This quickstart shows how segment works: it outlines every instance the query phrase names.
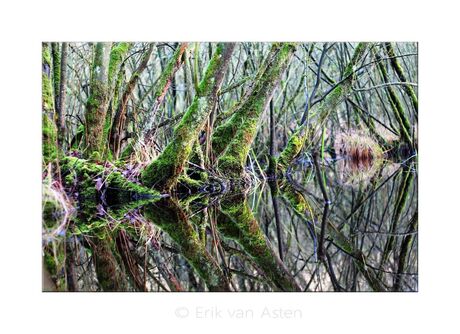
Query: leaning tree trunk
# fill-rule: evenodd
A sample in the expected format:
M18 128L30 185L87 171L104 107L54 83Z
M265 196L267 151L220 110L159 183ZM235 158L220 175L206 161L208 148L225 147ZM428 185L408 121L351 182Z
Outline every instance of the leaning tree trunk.
M111 151L114 159L118 159L120 153L121 147L122 136L125 128L126 120L127 108L128 102L140 77L142 73L147 67L147 65L154 47L154 43L150 43L150 44L147 50L144 54L140 63L132 75L123 93L114 118L111 129L110 139L109 139Z
M390 58L390 62L394 70L398 76L401 82L407 83L408 81L401 65L396 57L392 44L389 42L385 43L386 52L389 58ZM410 98L416 114L418 113L418 99L416 94L413 88L409 85L402 85L403 88L409 96Z
M141 131L144 132L144 142L149 142L152 138L155 131L151 128L155 115L163 102L165 98L169 88L173 80L174 76L181 66L182 64L184 54L187 49L188 43L182 43L176 50L159 77L154 89L153 101L153 105L150 111L150 115L147 115L141 126Z
M266 238L252 212L248 205L244 194L239 194L222 201L222 210L217 219L219 232L226 238L234 241L240 245L253 261L266 278L271 286L278 291L301 291L300 287L279 257L267 243Z
M337 107L352 90L352 85L355 75L354 69L365 53L368 43L359 43L356 48L352 58L350 62L347 66L344 73L344 79L338 83L319 105L317 112L319 116L318 124L321 124L328 116L331 111L336 110ZM296 159L301 152L308 139L313 132L308 126L308 122L307 122L300 125L296 132L290 137L286 146L277 160L278 170L283 173L289 165Z
M90 95L87 101L86 108L86 121L85 132L86 148L85 155L89 157L95 154L97 159L104 148L103 128L107 111L108 102L108 71L110 54L111 42L100 42L96 44L95 58L92 65L90 87Z
M187 49L188 43L182 43L175 51L172 57L166 65L159 78L154 91L154 102L152 107L151 112L148 116L144 126L145 126L144 130L148 129L150 124L151 124L156 113L161 105L172 82L175 74L181 66L184 53Z
M236 178L242 175L247 156L257 131L258 122L261 115L267 107L282 76L286 69L295 50L295 43L274 43L269 53L257 75L253 90L246 100L227 122L217 132L212 144L221 148L227 145L223 153L217 160L218 167L221 172L233 178ZM223 129L227 131L220 131Z
M109 138L114 112L117 110L119 93L120 87L122 83L124 76L124 63L126 55L130 48L132 43L124 42L120 42L113 46L110 53L110 57L108 75L108 88L109 92L108 94L109 98L108 99L109 103L106 114L104 127L103 134L103 138ZM105 145L105 150L107 150L109 146Z
M402 104L398 96L392 86L388 85L386 88L387 96L395 117L399 125L401 140L406 143L411 147L413 146L412 139L410 134L411 126L409 120L406 115ZM374 51L374 56L377 62L377 66L383 80L385 84L389 84L390 82L389 76L385 65L382 61L381 57Z
M174 131L172 140L166 147L159 157L146 167L142 174L142 180L144 184L151 187L155 186L161 189L169 190L176 184L179 177L184 169L200 130L203 126L211 111L215 108L218 97L218 92L222 84L235 44L233 43L219 43L216 50L209 63L204 76L199 86L193 101L179 124Z
M198 234L189 220L186 214L174 199L164 199L155 204L148 205L143 208L143 214L169 235L179 248L181 253L188 262L205 282L210 291L230 291L229 283L218 263L209 253L199 238Z

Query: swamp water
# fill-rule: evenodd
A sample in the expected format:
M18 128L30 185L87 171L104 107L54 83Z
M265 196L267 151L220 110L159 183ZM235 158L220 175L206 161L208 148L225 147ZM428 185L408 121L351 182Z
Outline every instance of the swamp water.
M387 162L352 163L346 160L322 162L320 172L329 201L326 205L313 164L307 161L290 170L286 178L273 182L259 179L250 189L237 193L203 193L182 195L177 198L168 197L157 200L142 199L121 206L95 202L89 209L79 206L66 216L65 228L45 230L43 235L44 257L44 290L75 291L231 291L241 292L292 291L418 291L418 264L417 241L418 213L417 164L410 160L401 163Z

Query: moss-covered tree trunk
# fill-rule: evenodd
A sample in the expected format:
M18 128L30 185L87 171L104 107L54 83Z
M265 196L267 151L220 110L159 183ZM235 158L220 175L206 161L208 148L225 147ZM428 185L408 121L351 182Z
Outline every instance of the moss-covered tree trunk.
M183 57L189 43L181 43L179 47L175 51L173 55L166 65L160 76L156 85L155 86L154 95L153 97L154 101L153 106L148 116L144 126L144 130L150 128L150 126L156 113L161 105L172 82L175 74L179 69L182 65Z
M262 114L267 107L282 76L286 69L295 50L295 43L274 43L269 53L257 75L254 84L254 88L248 97L234 113L227 122L217 128L213 137L212 144L213 149L216 155L222 154L217 161L218 168L224 174L234 178L241 176L243 172L247 156L257 131L259 119Z
M111 236L113 232L106 226L95 231L95 236L92 240L93 248L92 247L95 266L96 276L101 287L104 292L126 291L127 285L126 277L121 269L120 265L122 262L120 255L117 250L115 242Z
M52 80L54 96L54 104L56 113L59 114L59 99L60 89L61 67L61 55L59 43L53 42L51 45L52 67Z
M209 253L206 249L184 211L181 209L176 201L171 199L165 199L153 205L146 206L143 211L144 215L168 234L180 248L181 253L199 275L205 282L210 291L229 291L229 284L222 270L216 261Z
M398 76L401 82L407 83L408 81L404 72L404 71L397 58L392 45L389 41L385 45L386 52L389 58L390 58L390 62L394 70ZM413 88L409 85L403 85L403 88L409 96L412 104L416 113L418 112L418 99L416 94Z
M279 291L300 291L301 289L278 256L267 243L266 239L246 201L244 195L238 195L222 201L222 211L218 216L218 229L223 236L236 242L241 246L268 280L269 284Z
M139 127L139 132L138 139L130 146L125 150L121 156L121 158L132 157L143 151L145 147L154 147L154 136L156 128L152 126L155 116L155 115L165 99L167 92L173 81L174 76L181 66L183 61L183 57L187 49L188 43L181 43L179 47L175 51L173 55L166 65L155 85L152 89L153 93L153 105L150 111L144 118Z
M166 147L159 157L146 167L142 174L142 180L145 185L167 190L171 189L177 182L178 178L184 169L200 130L203 126L211 111L215 108L218 97L218 92L222 84L235 44L233 43L219 43L209 63L204 76L201 81L193 101L179 124L174 130L173 137L170 143Z
M150 43L142 58L140 63L132 75L122 95L120 103L118 105L111 128L111 131L109 141L112 154L114 159L118 159L120 153L121 147L122 136L125 130L127 109L128 102L142 73L146 68L154 47L155 43Z
M52 82L51 78L52 68L52 63L49 43L43 43L42 46L42 133L43 155L43 160L45 164L53 161L58 158L57 139L57 132L55 120L54 99Z
M362 58L368 46L368 43L359 43L356 48L350 62L346 67L343 77L343 80L338 83L319 105L316 112L319 116L317 124L321 124L328 116L330 112L335 111L338 106L350 92L352 88L352 84L355 77L354 69ZM296 131L289 139L285 147L277 160L278 170L283 173L289 165L298 157L314 130L309 127L309 123L307 122L300 125Z
M58 108L57 107L58 120L57 125L58 123L58 138L59 146L62 150L66 135L65 132L65 111L66 97L67 75L67 63L68 43L63 42L61 48L61 61L59 89Z
M406 115L402 104L398 96L393 88L389 85L387 85L385 89L386 89L388 100L391 106L394 115L399 125L399 129L402 141L406 143L412 148L412 141L410 133L411 127L409 120ZM385 65L382 61L380 56L374 50L374 55L377 62L377 66L384 82L386 84L389 84L390 82L389 76Z
M86 121L85 130L85 154L88 158L94 154L99 157L104 148L103 130L106 117L109 96L108 77L108 73L110 56L111 42L98 42L95 48L95 55L91 70L90 91L90 95L86 104L86 112L85 117Z

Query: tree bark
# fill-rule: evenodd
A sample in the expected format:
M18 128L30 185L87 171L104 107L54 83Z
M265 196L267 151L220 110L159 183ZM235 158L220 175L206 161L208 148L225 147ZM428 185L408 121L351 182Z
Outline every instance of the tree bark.
M185 213L180 207L176 201L172 199L165 199L153 205L146 206L143 211L146 218L150 219L170 236L180 249L182 254L199 275L205 282L210 291L229 291L229 285L223 272L214 258L209 253L199 239L198 235Z
M351 90L355 74L354 69L365 53L368 43L359 43L356 48L352 58L350 62L347 66L344 73L344 79L336 85L333 89L318 106L319 121L316 123L321 124L326 119L331 111L336 110L337 106L341 103ZM289 138L288 142L277 160L277 167L280 172L284 172L289 165L296 159L301 152L310 136L313 132L309 127L309 122L301 124L295 133Z
M59 147L63 149L63 145L65 138L65 109L66 97L67 75L67 57L68 43L64 42L63 41L61 49L61 66L60 71L59 94L59 100L58 98L59 106L57 109L58 117L58 135Z
M57 159L58 155L57 142L57 132L55 120L54 99L53 89L51 77L52 69L52 63L49 43L43 43L42 46L42 132L43 154L43 160L46 164Z
M244 195L239 194L222 202L222 210L218 217L218 228L220 233L227 238L233 240L239 244L254 262L268 280L270 285L277 291L301 291L299 286L281 260L278 256L267 243L265 236L254 217L248 205Z
M156 113L163 102L167 92L172 82L174 76L181 66L183 61L183 57L189 43L180 43L182 44L178 47L162 72L159 78L154 91L154 103L149 115L146 115L146 118L143 123L140 130L142 133L143 138L142 142L148 143L151 138L152 138L154 133L154 129L152 129L152 124Z
M218 97L218 92L220 88L235 45L234 43L219 43L215 52L209 63L205 74L198 88L197 92L191 105L174 131L172 140L166 147L159 157L146 167L142 174L142 180L144 184L150 187L154 186L160 189L169 190L176 184L178 178L184 169L191 152L194 143L197 138L199 133L210 113L215 107Z
M95 155L94 158L99 159L104 148L103 128L104 126L108 103L108 73L110 50L112 42L100 42L96 44L95 55L91 71L90 90L90 95L86 104L86 118L85 135L86 145L85 155L88 157Z
M392 45L390 42L386 42L388 43L385 43L386 52L389 58L390 58L390 62L394 70L398 76L401 82L409 82L406 78L406 76L402 67L399 63L398 59L397 59ZM403 85L403 88L409 96L412 104L416 113L418 113L418 99L416 94L413 88L409 85Z
M262 114L266 109L282 76L286 69L295 50L295 43L274 43L269 53L257 75L253 90L246 100L228 121L221 128L227 129L225 137L222 132L216 130L216 137L213 142L213 149L215 144L221 147L227 145L222 155L218 158L217 163L219 170L223 173L233 178L237 178L243 174L247 156L257 131L259 119Z
M411 133L410 128L411 128L410 123L406 115L403 107L401 102L392 86L387 85L386 88L387 96L395 117L399 125L400 134L403 141L407 143L412 148L412 140L410 134ZM389 76L385 64L381 61L381 57L375 52L374 53L375 58L377 61L377 66L379 70L384 83L389 83Z
M128 102L133 92L138 80L142 73L146 68L152 52L154 47L154 43L150 43L150 44L147 50L144 54L140 63L132 75L122 95L121 101L118 105L112 125L111 129L110 140L110 146L113 157L115 160L118 159L120 153L121 147L122 134L123 134L126 122L126 114Z

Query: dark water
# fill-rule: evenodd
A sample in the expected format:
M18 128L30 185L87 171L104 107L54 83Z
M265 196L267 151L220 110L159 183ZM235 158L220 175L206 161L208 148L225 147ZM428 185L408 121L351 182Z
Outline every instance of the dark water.
M415 162L409 160L402 163L381 162L353 163L343 160L322 163L321 172L329 202L325 211L325 201L313 165L307 162L291 170L287 178L273 183L259 179L251 189L236 193L183 195L154 202L137 202L122 206L108 207L98 204L90 215L81 208L74 213L66 234L45 241L53 250L56 259L61 260L56 271L59 290L70 291L289 291L418 291L417 200L417 168Z

